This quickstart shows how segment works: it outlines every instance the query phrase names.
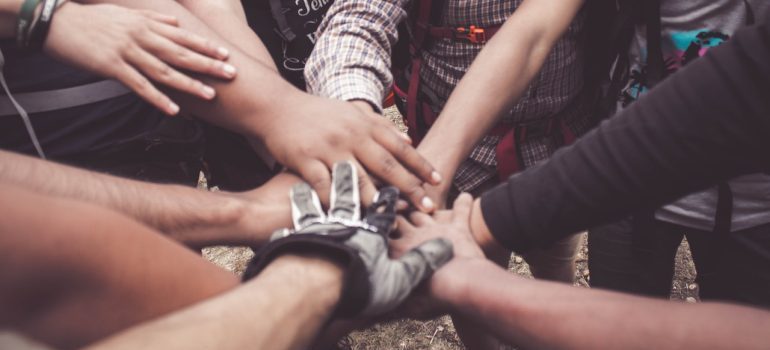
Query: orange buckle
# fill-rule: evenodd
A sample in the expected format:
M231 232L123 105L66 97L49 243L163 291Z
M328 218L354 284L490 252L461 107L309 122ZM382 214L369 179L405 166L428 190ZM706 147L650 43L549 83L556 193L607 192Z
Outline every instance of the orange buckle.
M467 40L472 43L479 44L485 43L486 39L485 30L482 28L478 28L472 25L469 27L457 27L455 31L455 39L463 39Z

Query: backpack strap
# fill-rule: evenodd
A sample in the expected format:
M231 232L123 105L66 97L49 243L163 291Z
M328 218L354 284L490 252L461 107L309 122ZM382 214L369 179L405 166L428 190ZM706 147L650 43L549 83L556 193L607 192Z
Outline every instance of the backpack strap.
M755 15L752 7L748 1L749 0L743 0L746 10L746 25L749 26L755 24Z
M421 52L430 37L431 20L438 16L438 11L434 8L443 8L443 6L434 6L434 0L420 0L417 6L417 12L412 28L409 49L411 59L411 63L408 87L406 93L407 97L406 108L407 106L406 122L410 136L418 144L422 137L418 123L420 105L418 97L420 89L420 72L422 64L422 59Z
M718 193L718 197L716 207L714 230L715 234L726 235L731 232L731 226L733 214L733 194L729 184L725 181L719 183L717 187Z
M665 68L662 50L661 39L662 34L661 25L660 0L645 0L643 3L643 9L644 21L646 26L647 56L647 84L648 88L652 88L665 77Z
M285 41L291 41L295 39L296 35L290 27L286 18L283 11L282 0L269 0L270 7L272 16L276 23L279 33Z

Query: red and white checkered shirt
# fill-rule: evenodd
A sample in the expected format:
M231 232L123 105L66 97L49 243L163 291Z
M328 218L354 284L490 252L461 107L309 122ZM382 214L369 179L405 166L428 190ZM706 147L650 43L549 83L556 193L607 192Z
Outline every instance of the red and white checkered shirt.
M409 2L418 0L336 0L318 29L318 38L313 52L306 65L305 74L308 91L316 95L345 100L360 99L380 108L384 97L392 85L393 79L390 69L390 53L398 38L397 26L406 18ZM509 124L527 122L551 117L562 110L580 92L583 85L583 63L579 37L582 20L582 14L571 25L563 37L557 42L538 75L511 111L501 122ZM422 51L423 67L420 72L421 82L437 95L440 100L445 102L484 45L447 39L432 40ZM453 27L474 25L478 27L501 26L523 0L446 0L442 21L444 25ZM501 137L496 136L485 136L458 170L454 183L460 191L469 191L481 184L497 177L496 168L495 148ZM520 145L525 167L550 157L559 145L551 138L535 139L529 138ZM576 134L580 135L589 128L586 116L569 115L564 118ZM575 108L573 113L581 113L582 108ZM505 69L505 67L489 67L489 69Z

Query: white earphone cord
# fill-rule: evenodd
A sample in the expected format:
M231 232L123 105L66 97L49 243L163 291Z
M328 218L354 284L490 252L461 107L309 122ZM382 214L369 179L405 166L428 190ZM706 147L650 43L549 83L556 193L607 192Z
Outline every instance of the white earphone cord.
M3 73L5 61L2 51L0 49L0 83L8 97L20 115L25 125L28 134L38 154L42 159L46 159L45 153L43 151L26 110L16 101L10 91Z

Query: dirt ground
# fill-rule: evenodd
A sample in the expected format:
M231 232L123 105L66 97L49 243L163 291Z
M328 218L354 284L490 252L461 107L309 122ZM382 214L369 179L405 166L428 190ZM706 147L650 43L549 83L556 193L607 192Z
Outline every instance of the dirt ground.
M429 321L404 320L376 325L368 329L355 332L344 338L337 345L340 350L405 350L416 349L449 350L464 349L449 317L445 316ZM697 302L697 286L694 281L695 275L694 265L686 241L680 247L676 260L675 278L672 287L671 299L686 302ZM206 258L227 269L241 274L252 254L248 248L213 247L203 250ZM590 279L590 272L587 265L588 250L584 233L577 259L575 286L588 288ZM513 255L511 259L510 272L531 278L529 267L521 257ZM386 115L404 131L405 127L398 112L393 108L386 111Z

